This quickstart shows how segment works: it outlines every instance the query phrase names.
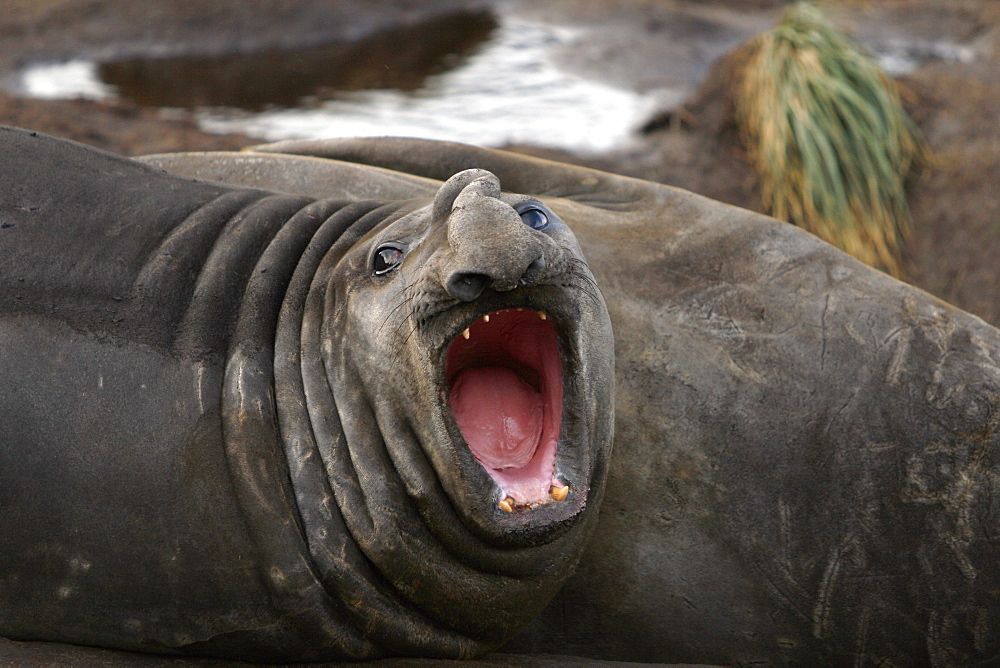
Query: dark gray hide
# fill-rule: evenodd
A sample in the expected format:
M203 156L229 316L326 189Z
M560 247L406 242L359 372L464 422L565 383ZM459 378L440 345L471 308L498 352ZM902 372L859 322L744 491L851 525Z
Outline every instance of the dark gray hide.
M412 186L407 201L368 189L366 196L325 199L191 180L75 144L15 129L0 130L0 636L160 652L179 652L264 660L331 660L392 656L469 657L505 642L541 610L572 570L596 521L612 431L612 347L607 313L568 228L553 215L544 232L528 227L519 215L529 198L501 193L495 176L476 170L429 189ZM467 326L483 341L482 314L541 334L521 343L549 350L557 370L529 369L541 395L562 395L561 442L547 473L570 487L566 500L530 496L509 513L498 508L502 488L472 456L448 407L449 381L468 370L460 354L445 367L445 351ZM377 249L391 241L403 262L378 273ZM522 358L479 342L476 359L488 367L494 354ZM483 239L485 253L469 252L470 238Z
M1000 454L997 447L1000 332L977 319L859 263L796 228L675 189L506 153L438 142L382 139L283 143L260 150L334 158L341 162L262 154L197 154L153 157L150 162L175 171L240 182L249 177L278 188L317 173L317 194L344 195L337 185L345 179L401 197L429 186L418 177L442 180L468 166L489 169L511 190L539 196L573 227L610 308L616 343L616 443L597 532L575 575L538 620L505 649L646 660L742 664L967 665L1000 660Z

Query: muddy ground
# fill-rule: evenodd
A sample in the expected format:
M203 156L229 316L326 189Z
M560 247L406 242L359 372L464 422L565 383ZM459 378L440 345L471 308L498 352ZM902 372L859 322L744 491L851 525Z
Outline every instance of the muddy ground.
M847 0L833 4L837 19L869 43L900 38L956 41L968 46L961 59L933 59L900 80L908 91L907 104L934 152L934 163L914 182L910 198L915 227L907 248L911 283L1000 326L1000 2L986 0L885 0L873 2ZM457 0L411 3L400 0L185 0L172 3L169 15L157 0L7 0L0 15L0 79L24 62L81 55L109 59L145 54L219 53L356 39L372 32L446 11L490 6L487 1ZM777 15L783 3L776 0L531 0L498 0L492 4L585 28L589 39L563 56L564 66L641 90L654 88L667 77L702 75L695 70L679 75L663 65L678 54L670 38L679 8L689 12L690 30L698 30L708 19L737 35ZM762 208L756 180L745 159L733 121L725 87L733 57L721 60L682 109L653 118L632 145L603 155L575 155L529 147L512 148L679 186L725 202L757 210ZM210 135L199 130L187 112L164 113L125 102L39 101L0 93L0 123L28 127L127 155L171 151L237 149L260 141L243 135ZM745 15L750 8L765 12Z

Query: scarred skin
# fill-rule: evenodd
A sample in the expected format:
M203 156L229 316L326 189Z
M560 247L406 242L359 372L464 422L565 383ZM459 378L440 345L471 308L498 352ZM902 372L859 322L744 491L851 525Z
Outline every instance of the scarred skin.
M704 663L950 665L985 664L1000 654L998 529L996 408L1000 394L1000 332L976 318L866 267L794 227L671 188L515 155L440 142L382 139L287 143L244 154L195 154L151 157L145 162L180 174L314 197L400 201L434 196L452 175L470 168L489 170L507 190L535 197L575 231L608 307L615 336L615 441L600 517L577 571L533 623L503 647L504 651L603 657L623 660ZM173 527L162 530L196 544L213 537ZM64 515L48 495L49 523ZM55 560L65 581L75 562ZM198 610L192 599L180 599L189 615ZM181 573L212 567L187 563Z
M18 130L0 129L4 190L0 244L0 326L5 349L0 365L0 636L146 651L286 662L413 656L468 658L495 648L534 618L573 570L595 523L611 443L613 354L608 314L571 233L554 214L543 231L527 225L518 211L530 199L501 193L496 177L482 170L462 172L427 196L405 201L324 199L192 181L78 145ZM451 413L444 359L450 343L486 313L511 323L545 310L550 342L527 340L563 358L562 403L544 402L544 409L561 413L559 449L549 451L548 479L566 482L570 490L560 502L547 492L507 511L498 505L507 495L469 451ZM386 242L404 250L388 272L373 260ZM492 230L475 254L462 244ZM486 348L480 364L505 364Z

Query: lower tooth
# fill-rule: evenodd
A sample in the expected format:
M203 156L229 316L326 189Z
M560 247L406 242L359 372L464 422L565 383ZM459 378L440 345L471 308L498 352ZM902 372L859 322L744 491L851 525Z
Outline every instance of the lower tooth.
M507 513L512 513L514 509L514 501L511 497L507 497L498 503L499 508L503 511Z

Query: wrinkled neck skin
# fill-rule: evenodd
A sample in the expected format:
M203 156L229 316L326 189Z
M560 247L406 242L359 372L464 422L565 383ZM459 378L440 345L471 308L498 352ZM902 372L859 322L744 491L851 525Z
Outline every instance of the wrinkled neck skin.
M543 205L525 197L503 194L493 174L471 169L445 182L433 203L414 209L374 209L354 222L328 221L319 227L289 276L270 347L267 325L254 318L252 283L226 371L224 407L228 451L234 466L246 472L241 493L276 602L295 620L316 651L300 658L355 659L397 655L467 658L497 647L536 616L572 572L595 523L612 441L613 351L608 312L571 232ZM283 444L284 461L255 445L263 436ZM254 393L273 361L273 388Z

